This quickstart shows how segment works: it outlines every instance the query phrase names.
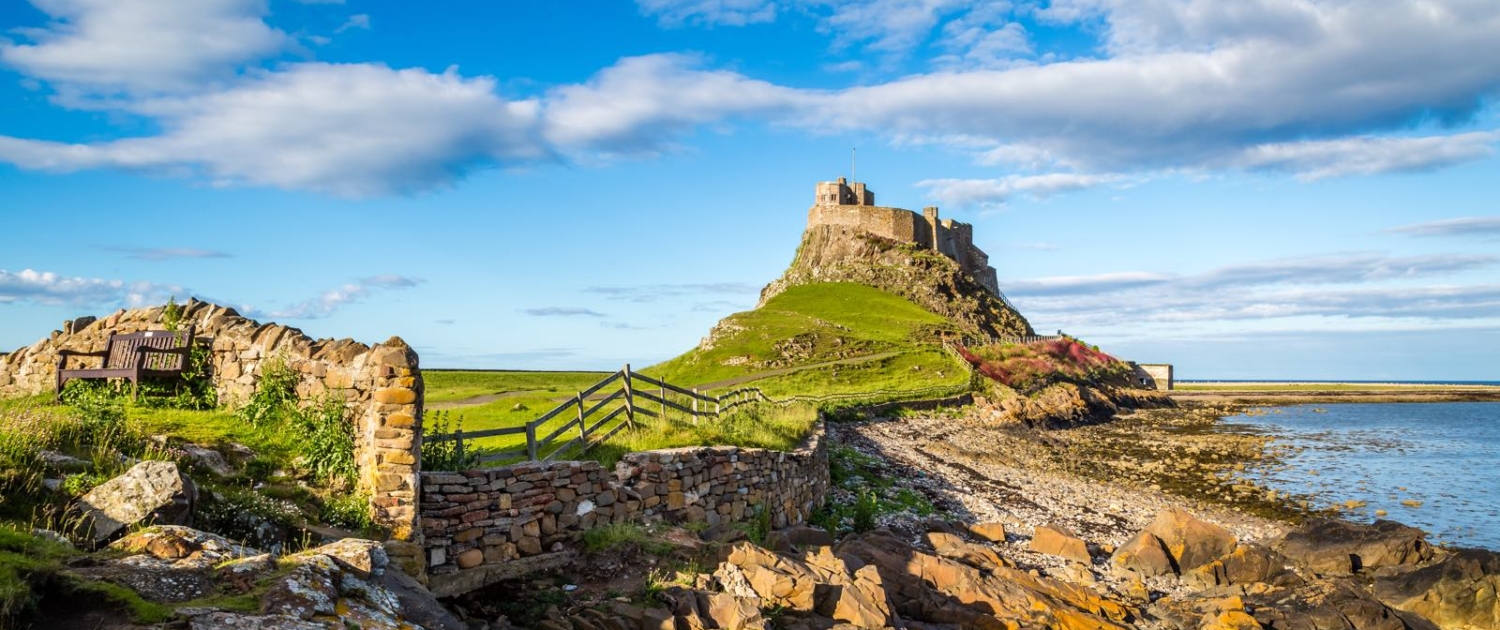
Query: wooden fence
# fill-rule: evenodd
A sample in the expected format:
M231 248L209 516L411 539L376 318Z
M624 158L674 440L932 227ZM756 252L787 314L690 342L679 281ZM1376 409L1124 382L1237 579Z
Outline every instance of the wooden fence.
M478 465L521 459L532 461L551 461L569 452L583 453L625 429L637 427L637 417L662 418L675 411L697 422L701 419L716 419L735 408L754 403L767 403L779 406L836 402L888 402L953 396L969 391L972 383L907 390L882 390L813 396L801 395L778 399L769 398L759 387L743 387L716 396L675 385L632 371L629 364L522 426L425 436L427 442L456 441L458 458L463 459L467 442L487 438L524 435L524 444L503 450L485 450L471 459ZM617 384L616 388L604 395L603 390ZM964 360L962 364L972 372L972 367Z

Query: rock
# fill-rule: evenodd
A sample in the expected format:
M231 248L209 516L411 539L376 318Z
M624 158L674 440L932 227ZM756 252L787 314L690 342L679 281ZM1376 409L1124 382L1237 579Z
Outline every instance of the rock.
M194 484L178 470L174 463L162 461L147 461L137 464L125 473L100 485L79 499L77 506L81 511L88 536L94 545L98 545L118 535L127 527L139 524L192 525L192 508L196 502L197 494Z
M52 530L46 529L35 528L30 531L32 536L49 540L53 542L61 544L71 548L73 547L72 543L67 537L60 533Z
M837 554L849 566L862 569L872 565L878 572L895 612L911 627L917 622L972 628L1086 628L1098 630L1123 628L1131 613L1127 608L1103 598L1093 590L1051 578L1039 577L1010 567L999 567L990 573L915 549L888 531L878 530L844 540L837 548Z
M301 552L288 559L293 560L298 557L313 555L325 555L335 560L342 569L355 575L361 579L367 579L373 576L377 577L384 573L389 563L389 558L382 544L374 541L354 538L346 538L313 549Z
M58 472L67 473L85 472L92 468L92 462L50 450L42 450L37 453L37 457L44 467Z
M467 569L475 567L481 564L484 559L482 550L477 549L470 549L458 554L455 558L455 562L460 569ZM539 542L537 547L533 552L540 553Z
M129 554L125 557L106 560L99 564L74 570L75 574L86 578L102 580L130 588L147 600L166 603L184 602L204 596L213 590L216 566L234 559L259 554L256 550L238 545L220 536L180 526L159 526L133 533L110 545L112 551Z
M705 528L699 533L699 537L704 541L722 543L726 544L746 539L746 535L743 529L730 523L723 523Z
M196 469L209 472L220 477L228 477L235 474L235 470L224 458L219 452L213 449L193 444L186 444L179 446L192 467Z
M1005 543L1007 533L1005 525L999 522L987 522L970 526L969 531L975 536L994 543Z
M329 630L327 625L306 621L299 618L285 615L251 615L221 611L194 616L189 620L189 629L194 630Z
M1091 559L1085 542L1059 526L1037 526L1028 547L1029 550L1036 552L1059 557L1084 563L1090 563Z
M1013 565L985 546L967 541L955 534L940 532L931 532L925 535L926 540L934 549L939 556L955 560L979 569L990 570L996 567L1009 566Z
M1443 627L1500 628L1500 553L1476 549L1461 549L1437 563L1399 575L1379 578L1374 584L1374 593L1383 601L1399 609L1419 614Z
M1324 628L1346 630L1439 630L1437 625L1417 614L1400 611L1384 604L1346 577L1317 583L1311 583L1293 590L1275 589L1259 595L1247 596L1247 608L1262 627L1280 630L1320 630Z
M258 580L276 569L275 557L270 554L261 554L253 556L230 561L218 566L215 571L215 582L221 588L233 593L245 593L254 589Z
M874 630L891 626L891 610L878 570L872 566L865 566L854 572L853 579L846 583L824 591L830 594L820 600L818 611L838 621L845 622L859 628Z
M803 525L799 525L774 531L767 538L767 545L770 549L781 552L793 552L817 546L829 546L835 543L832 534L820 528Z
M1160 539L1147 531L1142 531L1115 551L1109 559L1110 566L1139 574L1146 577L1173 574L1177 574L1177 565Z
M1190 570L1213 561L1233 551L1237 544L1237 539L1227 530L1219 526L1199 520L1187 511L1174 508L1160 513L1142 533L1156 536L1172 559L1178 572Z
M1425 540L1425 532L1393 521L1379 520L1371 525L1361 525L1340 520L1320 520L1288 533L1273 545L1282 554L1320 574L1327 575L1347 575L1376 568L1414 565L1432 559L1433 549Z
M287 574L276 579L260 596L260 613L284 615L303 620L309 620L318 615L334 615L338 613L337 606L339 599L339 569L335 562L327 556L318 555L305 558Z
M1183 573L1183 581L1204 588L1262 583L1285 587L1299 586L1303 581L1290 567L1290 559L1268 548L1254 544L1242 544L1229 554L1215 561Z

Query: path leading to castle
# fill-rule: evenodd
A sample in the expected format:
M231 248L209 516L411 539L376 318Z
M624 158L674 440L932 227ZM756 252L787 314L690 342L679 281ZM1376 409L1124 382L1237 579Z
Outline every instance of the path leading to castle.
M898 355L900 351L892 351L858 357L769 370L711 382L698 384L691 387L700 390L708 390L730 387L770 377L783 375L805 370L815 369L838 365L853 365L880 360ZM427 408L433 410L449 410L477 406L508 398L538 394L547 391L538 389L487 394L450 402L430 404ZM554 398L558 403L570 400L571 396L562 396ZM601 393L589 398L600 398L606 395Z

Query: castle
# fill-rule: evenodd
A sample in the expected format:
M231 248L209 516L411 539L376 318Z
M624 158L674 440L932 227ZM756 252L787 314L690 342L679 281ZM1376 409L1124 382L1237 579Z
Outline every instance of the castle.
M817 183L815 202L809 211L808 228L823 225L848 227L940 253L958 263L961 268L996 296L1000 296L996 271L989 263L987 254L972 244L972 225L939 218L937 207L926 207L920 215L912 211L900 208L875 206L875 194L862 183L851 183L841 177L837 181Z

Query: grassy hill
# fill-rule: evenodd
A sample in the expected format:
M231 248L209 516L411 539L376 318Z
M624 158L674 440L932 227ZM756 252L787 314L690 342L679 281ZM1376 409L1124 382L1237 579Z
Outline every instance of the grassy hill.
M644 371L670 382L717 389L752 383L773 396L861 392L879 390L913 390L942 385L958 385L967 381L968 371L936 343L939 335L957 330L948 320L894 294L856 283L821 283L789 287L757 309L732 315L720 322L698 348Z

